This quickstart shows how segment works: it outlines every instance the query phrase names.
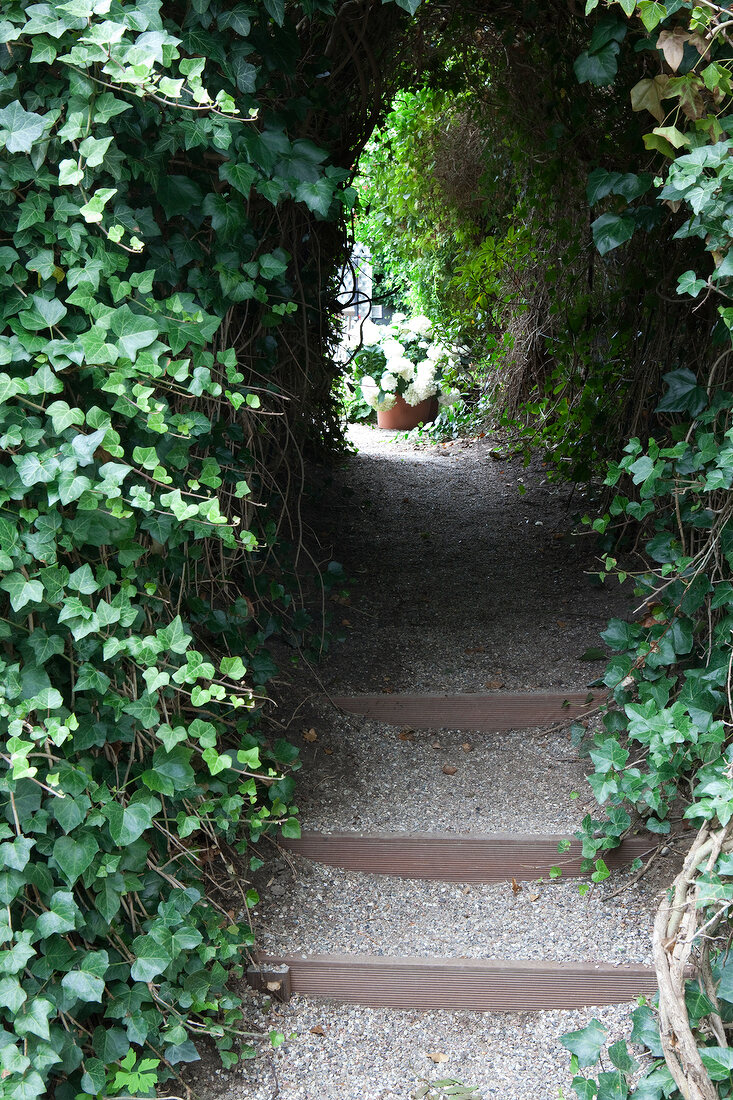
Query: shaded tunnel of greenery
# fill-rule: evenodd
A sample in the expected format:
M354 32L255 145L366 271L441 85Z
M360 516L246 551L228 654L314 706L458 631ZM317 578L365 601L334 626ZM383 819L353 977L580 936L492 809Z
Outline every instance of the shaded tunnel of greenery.
M618 537L643 545L649 563L635 580L648 612L638 623L612 622L604 638L613 654L604 677L614 699L591 753L600 818L584 825L585 856L595 860L640 820L664 836L679 791L702 833L657 934L662 1046L650 1013L639 1033L663 1059L637 1096L725 1097L726 963L713 939L701 941L698 990L684 1009L685 966L698 923L724 937L733 897L731 719L733 396L727 388L731 324L731 46L726 5L641 0L471 5L414 0L196 0L187 7L148 0L10 1L0 20L0 311L0 534L2 673L0 1064L8 1098L144 1095L196 1054L197 1039L213 1036L227 1066L248 1052L238 998L227 988L253 941L247 918L235 923L216 899L214 866L246 868L252 842L267 828L294 835L295 748L266 737L258 721L275 668L266 643L276 634L304 654L322 649L321 594L342 579L336 566L319 575L303 541L298 511L310 457L339 450L337 276L351 249L358 162L372 189L357 218L396 294L406 295L468 349L466 425L501 415L521 447L543 447L564 476L588 478L607 464L607 512L591 519L612 574ZM597 1095L630 1096L630 1064L619 1051L614 1080L599 1079ZM578 1070L595 1062L593 1037L574 1042ZM578 1076L577 1095L596 1096L596 1083Z

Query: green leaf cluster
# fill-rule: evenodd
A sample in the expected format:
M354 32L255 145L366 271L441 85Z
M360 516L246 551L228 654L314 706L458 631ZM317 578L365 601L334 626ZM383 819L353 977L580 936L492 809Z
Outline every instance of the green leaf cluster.
M281 410L281 391L267 373L279 354L274 333L297 309L292 258L270 212L296 208L313 222L340 219L351 201L346 172L299 131L301 102L291 112L272 109L297 60L297 19L330 21L331 3L196 4L181 21L156 0L59 3L3 7L0 95L0 713L3 732L0 756L0 1056L4 1097L20 1100L49 1095L149 1094L174 1066L197 1058L197 1037L212 1036L230 1066L241 1029L240 1000L226 988L253 943L249 922L206 899L213 869L238 862L248 842L280 824L291 835L298 829L293 794L297 752L284 742L267 745L257 726L263 686L276 670L265 640L285 628L296 646L308 635L309 615L293 608L282 567L267 561L278 527L267 507L274 476L264 461L265 414Z

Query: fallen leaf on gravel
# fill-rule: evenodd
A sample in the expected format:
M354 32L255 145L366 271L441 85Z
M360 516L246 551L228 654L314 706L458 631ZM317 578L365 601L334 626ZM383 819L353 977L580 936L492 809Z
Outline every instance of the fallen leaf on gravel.
M532 903L533 902L537 901L540 897L540 893L529 894L529 899Z
M579 659L582 661L589 661L587 662L595 661L606 660L607 656L606 651L598 647L590 647L584 651L584 653L580 655Z
M556 622L558 627L561 628L565 628L567 625L566 621L561 620L557 620Z
M394 692L394 688L392 687L383 687L382 689L382 693L387 694L393 694Z
M398 735L399 739L403 741L415 741L414 731L408 728L404 728Z
M332 755L333 753L333 749L331 748L324 748L323 752L327 755Z
M446 1062L449 1060L448 1056L442 1052L437 1051L435 1052L428 1052L427 1056L435 1063L438 1064Z
M504 682L501 680L492 680L485 682L485 687L491 690L498 690L504 686Z
M515 896L522 891L523 887L519 884L515 878L512 878L511 883L512 892Z
M342 619L342 625L346 627L351 627L351 622L347 618L343 618L345 619Z
M303 737L307 742L312 743L316 741L318 736L314 727L309 729L303 732Z
M457 770L457 767L450 765L444 765L442 769L443 773L450 776L456 774Z
M442 747L440 743L438 742L434 742L436 743L432 743L431 747L435 750L440 750Z
M470 647L465 649L465 654L481 653L485 653L485 646L477 646L475 647Z
M325 1036L326 1033L324 1028L320 1025L316 1025L310 1029L310 1033L321 1036Z
M472 745L467 742L462 744L461 748L462 748L465 753L470 752L472 749Z

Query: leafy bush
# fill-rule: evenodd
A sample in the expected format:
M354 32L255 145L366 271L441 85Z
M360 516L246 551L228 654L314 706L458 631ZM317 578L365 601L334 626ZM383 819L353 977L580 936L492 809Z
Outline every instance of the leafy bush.
M277 537L277 518L266 509L274 475L267 465L267 420L282 410L279 389L261 372L274 355L272 330L296 308L286 274L290 256L273 242L267 217L251 223L247 210L286 199L312 217L342 216L345 174L308 140L290 141L278 120L256 121L258 72L249 33L263 55L290 37L281 0L256 7L198 4L182 28L162 21L159 3L74 0L63 4L6 3L0 28L0 194L1 201L0 462L0 709L4 730L1 760L0 1070L8 1099L152 1093L175 1065L195 1059L200 1036L213 1036L227 1065L236 1062L244 1033L238 998L225 988L254 941L247 913L258 897L241 884L247 843L271 825L296 834L292 777L298 752L283 741L267 744L255 724L274 665L263 644L288 614L292 637L302 640L309 616L292 608L285 568L267 557ZM249 323L260 342L230 346Z
M703 290L719 316L707 339L707 373L694 372L686 362L665 374L665 391L655 410L658 438L631 438L620 461L611 463L606 482L613 495L606 513L593 521L593 528L608 539L603 571L627 578L612 551L611 532L633 526L643 544L645 564L634 577L642 617L630 623L612 619L602 637L612 653L604 678L612 696L602 732L592 739L590 784L607 817L583 822L583 854L588 858L615 844L639 820L662 837L671 833L673 808L699 828L681 870L659 907L652 937L659 988L658 1015L647 1008L636 1011L631 1041L644 1043L658 1059L640 1081L633 1078L637 1068L623 1041L608 1050L615 1068L594 1078L575 1077L574 1086L578 1097L694 1097L700 1100L731 1096L731 1060L726 1033L733 1022L728 951L733 890L733 750L730 743L733 600L733 438L731 434L730 335L733 319L728 302L732 276L730 223L724 214L730 203L730 43L726 13L681 4L639 4L638 48L649 52L662 72L644 76L631 91L632 107L658 123L644 139L646 147L669 159L654 182L657 200L671 204L678 216L677 239L701 239L712 257L697 256L695 268L675 273L679 295L698 298ZM622 176L599 168L588 183L598 200L617 195L592 225L596 242L603 253L620 246L650 222L636 202L653 186L649 174ZM602 1043L578 1032L564 1038L579 1067L595 1064ZM621 8L631 17L638 6L624 1ZM579 65L584 73L590 49Z

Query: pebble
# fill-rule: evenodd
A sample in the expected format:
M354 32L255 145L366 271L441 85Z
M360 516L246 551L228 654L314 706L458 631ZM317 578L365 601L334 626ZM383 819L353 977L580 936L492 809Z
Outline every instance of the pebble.
M486 682L501 681L501 691L583 690L603 666L578 661L610 617L631 615L629 596L619 585L594 587L587 576L595 566L591 540L557 538L572 529L578 499L567 486L542 487L542 465L503 457L500 474L486 456L500 441L487 437L462 447L451 465L441 462L434 451L359 425L350 434L359 452L335 475L330 494L310 518L315 531L339 531L333 553L350 579L349 629L343 642L333 646L317 672L330 695L375 692L486 692ZM280 701L280 718L317 693L298 715L295 728L303 762L296 796L304 828L335 831L572 834L586 812L600 813L585 780L585 762L577 757L565 731L523 731L494 734L455 730L416 730L412 739L399 740L399 729L334 712L305 667L294 672L290 697ZM515 898L509 884L445 884L347 872L297 858L264 866L258 921L259 943L269 950L427 956L647 962L655 896L671 877L668 860L659 859L637 887L611 899L620 877L580 898L577 882L526 883ZM373 1009L294 996L288 1004L270 1004L247 991L249 1023L262 1030L261 1057L219 1074L208 1060L187 1070L189 1082L208 1100L407 1100L423 1078L454 1077L477 1087L484 1100L556 1100L573 1095L568 1056L558 1037L597 1018L609 1028L609 1043L627 1033L629 1005L564 1012L497 1013ZM287 1035L274 1052L265 1038L271 1028ZM300 726L318 733L312 745L300 739ZM527 492L518 505L516 484L523 478ZM429 1053L447 1054L447 1061L435 1064ZM282 667L288 667L292 651L283 648ZM461 762L455 776L441 769ZM460 751L470 734L471 753ZM277 870L277 883L263 888Z

